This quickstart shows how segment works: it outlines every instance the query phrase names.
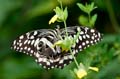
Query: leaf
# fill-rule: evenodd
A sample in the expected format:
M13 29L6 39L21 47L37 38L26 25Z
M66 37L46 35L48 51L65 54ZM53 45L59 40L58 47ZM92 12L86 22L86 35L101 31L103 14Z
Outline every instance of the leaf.
M89 3L89 7L88 7L90 12L97 8L98 7L94 6L94 2L93 1L90 5Z
M95 22L97 18L97 14L95 14L91 17L90 21L90 25L94 26Z
M79 23L84 26L89 26L88 17L87 17L83 15L82 14L79 18Z
M57 6L54 10L56 14L58 17L57 21L60 22L62 22L66 20L68 16L67 6L64 10L58 7Z
M77 3L78 7L84 12L87 13L87 9L86 8L83 4L79 3Z
M67 6L64 11L64 19L66 20L68 16Z
M89 14L96 8L98 7L94 6L94 2L90 3L92 4L87 4L87 3L84 5L80 3L77 3L78 7L84 12L88 14Z

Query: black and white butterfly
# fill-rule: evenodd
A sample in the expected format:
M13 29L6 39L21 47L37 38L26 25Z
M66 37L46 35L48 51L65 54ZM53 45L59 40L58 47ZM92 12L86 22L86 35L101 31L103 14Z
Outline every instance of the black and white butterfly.
M44 66L42 67L48 69L57 68L62 68L67 65L73 61L73 58L70 52L71 51L62 51L61 47L57 46L53 48L54 43L55 43L60 40L60 36L63 38L65 38L66 35L64 27L63 29L54 29L56 30L50 29L45 29L35 30L22 35L15 40L14 40L12 45L12 49L17 50L15 51L26 53L28 55L35 57L35 60L38 64ZM73 37L74 38L75 38L78 31L80 31L80 34L74 45L73 44L71 48L73 53L76 56L78 52L83 50L90 46L95 44L99 41L101 40L102 36L97 30L91 29L87 27L77 26L73 26L75 27L67 27L68 35Z

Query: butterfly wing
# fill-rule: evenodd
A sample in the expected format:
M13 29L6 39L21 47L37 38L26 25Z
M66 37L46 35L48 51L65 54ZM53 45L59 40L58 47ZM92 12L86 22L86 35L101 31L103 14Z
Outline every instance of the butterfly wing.
M53 44L59 40L60 40L59 35L61 35L64 39L66 35L65 30L66 29L56 29L58 30L44 29L43 30L39 29L41 30L36 30L31 32L25 33L27 34L22 35L15 40L14 41L12 45L12 48L17 51L19 52L23 52L31 56L35 57L37 63L43 66L43 68L49 69L54 68L62 68L67 65L73 61L73 58L70 52L71 51L64 52L66 51L61 51L61 47L58 46L54 48L52 48ZM75 38L77 33L78 33L79 30L80 32L79 37L77 39L75 43L71 48L74 55L75 55L79 52L77 51L81 51L86 48L97 43L97 42L101 40L102 35L97 31L96 30L85 27L77 26L73 26L75 27L67 27L68 35L73 37L74 38Z
M75 38L78 31L80 31L79 37L74 41L76 41L74 45L72 46L73 52L74 53L78 53L78 51L82 51L82 50L87 48L88 47L97 43L102 39L102 34L99 34L101 33L97 31L97 30L86 27L79 26L75 26L75 28L72 28L74 31L76 33L72 34L71 33L70 31L68 34L73 36L71 37ZM70 29L71 30L71 28L69 28L68 27L68 31Z
M50 35L50 31L53 31L49 29L43 29L41 30L36 30L32 31L20 36L16 39L13 41L11 48L19 52L22 52L27 54L31 56L35 55L38 51L39 49L40 51L41 46L39 45L38 47L38 45L40 42L41 37L43 39L45 37L49 36ZM54 36L53 38L55 38Z

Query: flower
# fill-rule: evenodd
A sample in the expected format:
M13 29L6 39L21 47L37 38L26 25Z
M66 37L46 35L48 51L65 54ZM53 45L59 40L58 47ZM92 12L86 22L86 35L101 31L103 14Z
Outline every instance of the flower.
M76 73L77 78L81 79L85 77L86 76L87 76L89 70L92 70L98 72L100 70L96 67L85 67L85 64L84 66L81 62L78 69L75 68L74 71L75 75Z
M75 72L78 78L81 79L87 75L87 73L85 69L79 69Z
M49 24L56 22L54 21L61 22L62 22L66 20L68 16L67 6L64 10L61 8L57 7L53 10L55 11L55 15L50 19Z
M89 67L89 69L97 72L99 71L99 68L95 67Z
M49 24L54 23L56 20L57 22L58 15L55 15L50 19Z
M83 77L87 76L87 69L86 71L85 67L81 62L80 65L78 69L74 69L74 71L77 77L80 79L85 78Z

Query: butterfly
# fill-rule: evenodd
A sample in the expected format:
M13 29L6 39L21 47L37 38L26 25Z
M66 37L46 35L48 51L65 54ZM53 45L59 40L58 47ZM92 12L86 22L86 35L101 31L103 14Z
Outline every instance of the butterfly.
M55 43L61 39L60 36L64 39L66 37L66 33L65 28L60 29L56 28L57 29L43 29L35 30L28 32L27 33L20 36L13 41L11 48L15 50L15 51L22 52L30 56L34 57L36 62L44 68L46 69L61 68L61 69L65 67L67 65L73 61L73 57L70 52L71 51L62 51L61 47L59 46L52 47L54 44ZM67 27L68 36L75 38L78 31L80 31L80 33L78 37L75 41L75 44L71 46L71 49L74 56L77 56L77 53L87 48L88 47L97 43L102 39L102 34L99 32L97 30L86 27L80 26L75 26L71 27Z

